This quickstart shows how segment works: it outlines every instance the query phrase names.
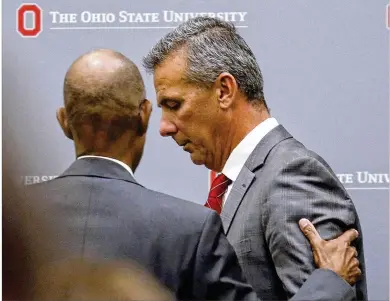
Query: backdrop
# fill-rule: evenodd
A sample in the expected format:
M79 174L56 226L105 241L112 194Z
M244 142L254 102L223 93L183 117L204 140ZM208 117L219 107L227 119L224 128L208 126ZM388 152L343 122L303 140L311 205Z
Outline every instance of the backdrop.
M59 174L75 160L72 142L64 137L56 121L55 112L62 103L62 85L66 70L77 57L94 48L111 48L121 52L140 65L142 58L159 38L180 23L200 13L213 15L235 23L255 54L264 76L266 98L274 116L299 140L325 158L339 176L354 200L363 226L370 300L385 300L389 298L389 190L389 121L388 31L386 25L386 6L388 1L344 0L311 1L307 0L220 0L206 1L152 0L134 1L116 0L106 1L84 0L38 0L36 7L12 0L3 0L3 130L12 135L12 139L3 142L4 149L12 152L17 161L18 155L14 148L28 151L31 160L19 167L20 180L27 184L46 180ZM156 105L149 129L144 157L135 175L138 181L146 186L203 205L208 193L208 170L191 163L188 153L183 152L171 139L163 139L158 135L159 113ZM155 104L155 96L151 78L142 70L147 87L148 96Z

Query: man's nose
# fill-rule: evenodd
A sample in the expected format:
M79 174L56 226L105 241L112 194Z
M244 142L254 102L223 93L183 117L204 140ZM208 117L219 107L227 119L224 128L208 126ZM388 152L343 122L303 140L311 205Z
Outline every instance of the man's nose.
M159 132L160 130L160 135L164 137L171 136L175 134L176 134L177 130L176 126L171 122L163 118L161 118L160 123L160 127Z

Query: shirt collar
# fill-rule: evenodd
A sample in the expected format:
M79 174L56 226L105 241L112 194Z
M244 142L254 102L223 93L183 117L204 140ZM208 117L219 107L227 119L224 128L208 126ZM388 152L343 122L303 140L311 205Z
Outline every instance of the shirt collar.
M102 156L90 155L85 155L77 158L77 159L90 158L96 158L108 160L116 163L120 165L124 168L130 173L133 178L134 176L133 172L129 166L121 161L120 161L116 159Z
M273 129L279 124L276 119L271 117L267 119L259 124L245 136L243 140L236 146L230 155L222 171L222 173L234 182L237 178L239 174L245 163L260 141Z

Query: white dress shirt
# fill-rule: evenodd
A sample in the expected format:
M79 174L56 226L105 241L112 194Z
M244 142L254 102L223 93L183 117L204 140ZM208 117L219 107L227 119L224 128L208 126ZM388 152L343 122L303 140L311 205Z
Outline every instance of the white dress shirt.
M246 135L242 141L236 146L230 155L222 171L223 174L229 178L232 182L228 187L227 191L223 198L223 205L224 205L229 195L232 188L234 182L237 178L246 161L259 143L271 130L278 126L278 121L274 118L269 118L262 122Z
M134 176L133 171L131 169L128 165L116 159L102 156L88 155L84 155L86 156L81 156L76 159L91 158L96 158L108 160L116 163L120 165L126 169L132 176L133 178Z

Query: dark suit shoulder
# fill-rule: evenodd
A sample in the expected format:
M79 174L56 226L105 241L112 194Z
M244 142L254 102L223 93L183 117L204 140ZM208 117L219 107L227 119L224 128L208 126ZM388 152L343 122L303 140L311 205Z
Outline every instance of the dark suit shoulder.
M212 212L211 210L199 204L159 192L147 189L142 193L153 203L152 210L159 214L169 217L177 221L180 221L185 224L189 224L193 227L196 226L202 228L205 222L208 217ZM150 207L151 203L147 206Z
M111 215L115 214L120 218L126 221L129 219L138 223L148 223L164 231L170 228L175 228L175 233L194 233L195 230L200 233L207 218L211 212L211 210L201 205L159 192L151 190L137 184L125 181L114 179L106 179L90 177L79 177L71 177L57 178L47 182L32 185L28 189L36 194L52 207L81 207L91 200L96 208Z

